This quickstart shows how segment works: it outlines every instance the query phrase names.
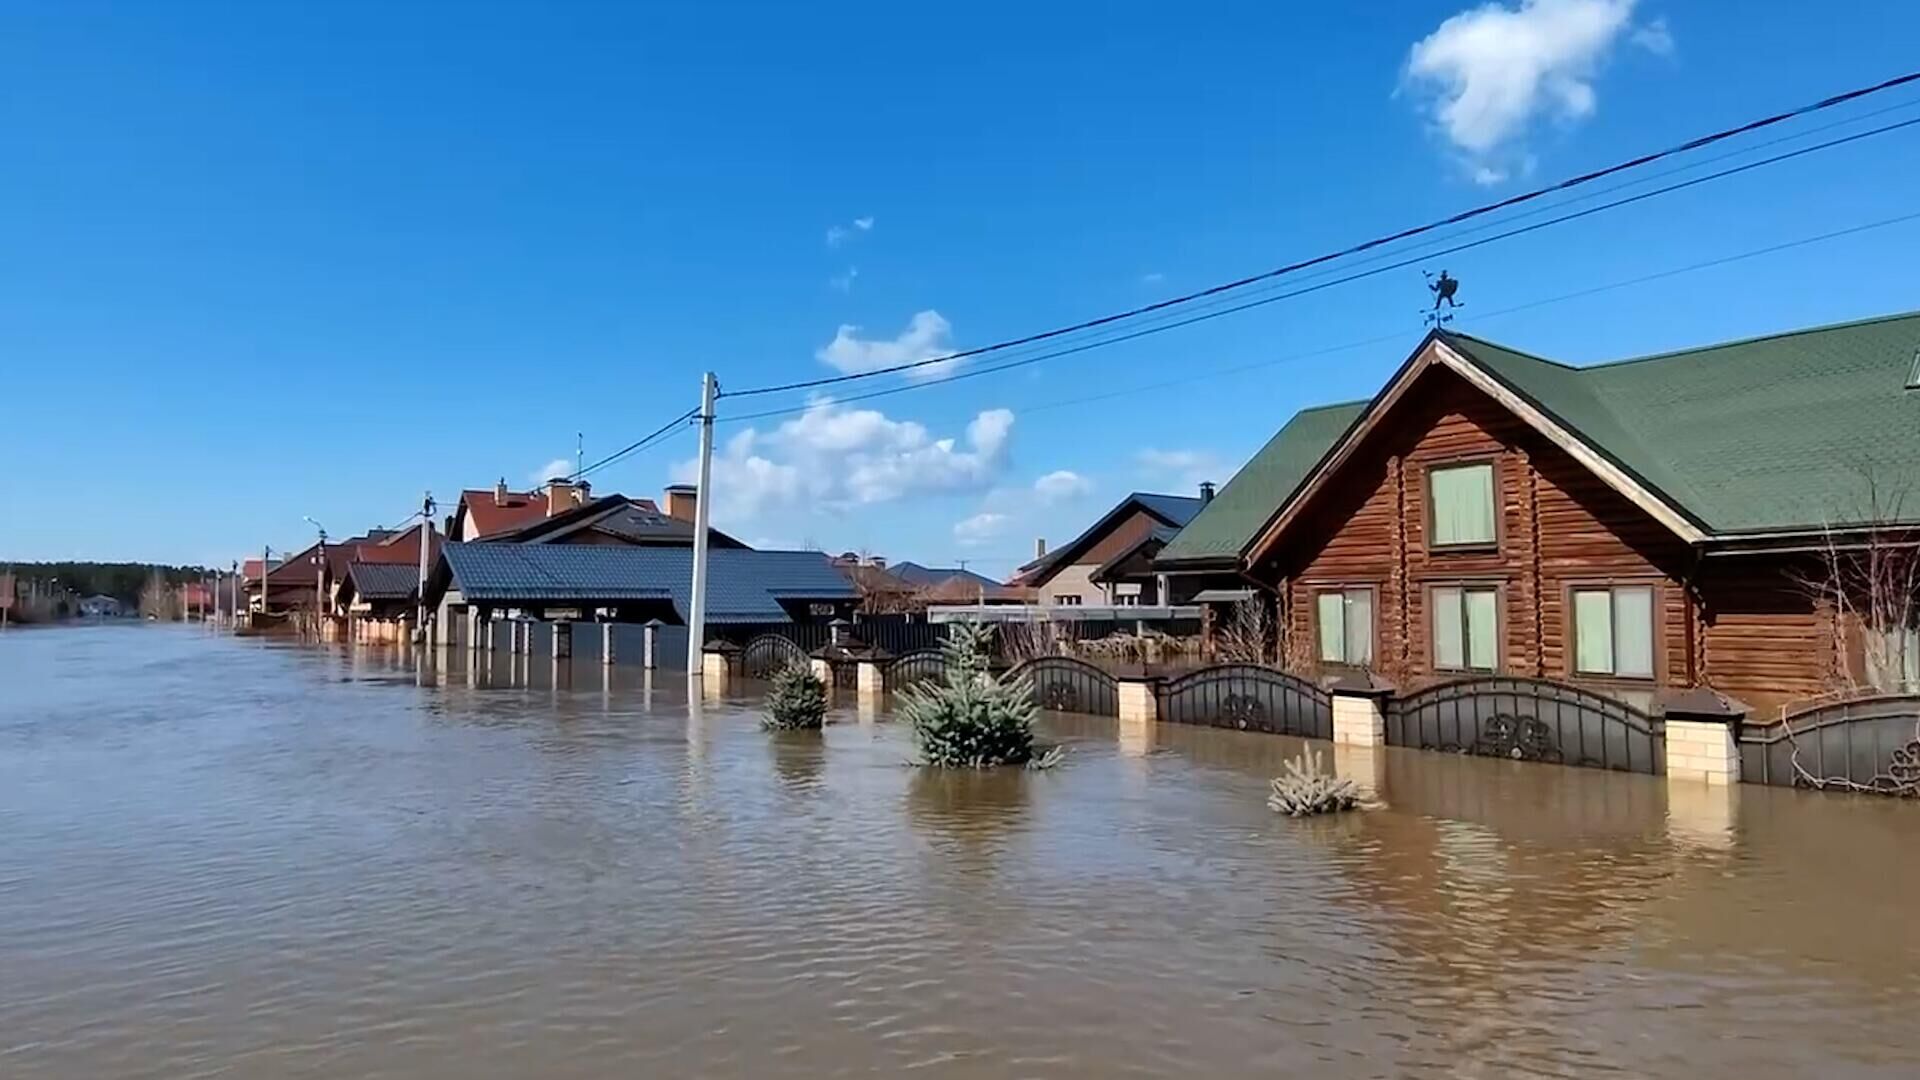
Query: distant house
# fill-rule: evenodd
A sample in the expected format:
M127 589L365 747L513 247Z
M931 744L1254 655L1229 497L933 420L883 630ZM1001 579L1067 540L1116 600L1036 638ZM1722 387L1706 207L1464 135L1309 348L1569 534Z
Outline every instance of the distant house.
M695 496L692 487L668 488L670 512L662 512L653 500L614 494L582 503L517 528L493 532L482 538L491 543L572 544L624 546L692 546L695 533L693 514ZM717 529L708 528L710 546L716 548L743 548L748 546ZM555 500L548 499L547 506L555 505Z
M1155 605L1170 601L1163 597L1157 576L1140 558L1143 551L1156 550L1196 516L1212 496L1212 484L1203 484L1199 498L1136 492L1127 496L1072 541L1049 552L1044 550L1018 570L1008 585L1031 591L1033 602L1044 606L1099 605Z
M1862 618L1863 598L1821 584L1842 552L1912 551L1920 528L1920 499L1899 500L1920 478L1920 312L1576 369L1462 333L1432 332L1371 400L1303 410L1154 559L1155 568L1192 588L1257 585L1275 610L1289 664L1378 670L1404 685L1485 672L1562 679L1626 690L1708 687L1758 706L1864 683L1891 689L1920 686L1920 632L1912 605L1894 624Z
M920 612L932 605L986 604L997 605L1026 603L1029 595L1027 590L1004 585L988 577L960 567L944 568L927 567L910 561L889 565L877 558L864 558L849 552L833 560L855 583L862 595L861 611L870 614Z
M111 618L120 617L123 613L123 604L118 598L104 595L88 596L79 602L78 610L80 615L87 618Z
M447 538L457 542L472 541L530 526L543 521L553 514L562 513L586 502L590 494L589 485L556 479L549 481L545 490L518 492L509 490L503 477L493 489L471 489L462 491L446 524Z
M516 612L533 618L643 622L657 619L670 625L684 625L689 617L692 559L690 547L544 544L447 543L429 581L427 602L442 613L441 624L447 627L470 611L483 621ZM824 622L851 616L859 597L849 578L819 552L717 548L709 551L710 584L706 617L710 624L769 622Z

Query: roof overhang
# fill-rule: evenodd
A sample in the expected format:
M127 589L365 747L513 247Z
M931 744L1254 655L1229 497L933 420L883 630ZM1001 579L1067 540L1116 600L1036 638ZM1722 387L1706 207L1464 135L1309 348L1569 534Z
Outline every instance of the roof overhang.
M1450 346L1440 334L1431 332L1344 435L1337 441L1243 554L1248 564L1257 563L1337 473L1357 453L1380 422L1402 400L1419 376L1435 366L1449 370L1502 406L1622 496L1689 544L1701 544L1710 535L1657 491L1649 487L1553 415L1464 354Z

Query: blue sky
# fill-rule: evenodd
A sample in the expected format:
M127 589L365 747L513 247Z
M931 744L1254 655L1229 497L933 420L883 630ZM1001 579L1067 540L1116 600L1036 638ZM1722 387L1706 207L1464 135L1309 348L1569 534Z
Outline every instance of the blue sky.
M1524 4L1249 5L331 4L5 4L0 53L0 557L220 561L309 540L308 514L340 534L401 518L428 487L446 503L460 487L529 483L583 440L592 460L694 404L702 369L741 389L988 343L1256 271L1907 69L1920 28L1915 6L1533 0ZM1300 406L1368 395L1418 341L1425 290L1416 267L1205 324L1020 370L720 429L719 520L747 539L1009 571L1042 535L1062 541L1129 489L1187 491L1202 477L1222 481ZM1503 317L1503 308L1912 212L1920 129L1912 129L1433 262L1465 280L1461 328L1570 361L1590 361L1920 306L1917 221ZM693 456L691 433L593 476L597 489L655 496ZM791 396L722 400L722 417L806 402ZM1382 336L1386 342L1300 360L1299 353ZM1843 114L1920 100L1908 89ZM1180 386L1078 401L1178 379Z

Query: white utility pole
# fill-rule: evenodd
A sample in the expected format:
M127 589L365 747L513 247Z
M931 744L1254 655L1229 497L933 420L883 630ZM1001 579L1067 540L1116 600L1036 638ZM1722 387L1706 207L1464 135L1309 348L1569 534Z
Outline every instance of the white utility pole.
M428 614L426 594L429 572L429 553L433 531L435 505L430 490L424 496L421 528L418 591L417 639L424 646L428 641Z
M263 545L262 572L261 589L262 593L260 611L262 618L259 626L265 626L265 617L268 611L268 575L270 564L270 545ZM248 623L253 624L250 618Z
M702 673L708 563L708 526L711 503L710 485L715 401L717 393L717 379L711 371L703 376L700 414L700 448L695 511L693 561L687 654L687 668L690 678L699 678Z
M238 560L233 560L231 566L230 591L230 606L228 624L228 629L232 630L238 627L240 619L240 573L241 565Z

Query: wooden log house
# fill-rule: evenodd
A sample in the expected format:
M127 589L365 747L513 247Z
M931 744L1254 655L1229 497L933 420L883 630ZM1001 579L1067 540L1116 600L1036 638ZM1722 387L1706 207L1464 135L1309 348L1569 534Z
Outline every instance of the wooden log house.
M1920 524L1920 314L1907 314L1583 368L1571 367L1457 332L1431 332L1373 399L1306 410L1296 416L1154 560L1184 587L1256 585L1275 609L1279 655L1294 670L1371 670L1407 688L1486 672L1573 681L1634 698L1703 685L1755 706L1758 720L1773 706L1867 684L1898 691L1920 683L1920 630L1872 624L1822 586L1845 551L1910 550Z

